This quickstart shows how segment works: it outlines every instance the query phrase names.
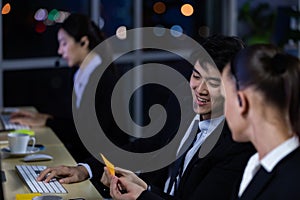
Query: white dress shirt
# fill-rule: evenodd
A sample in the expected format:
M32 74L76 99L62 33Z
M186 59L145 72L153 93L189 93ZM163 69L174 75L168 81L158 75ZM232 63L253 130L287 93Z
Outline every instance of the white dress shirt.
M294 136L284 142L271 151L260 160L259 161L259 157L258 153L255 153L249 160L245 169L242 180L240 185L239 192L238 196L241 197L243 193L261 166L268 172L271 172L278 163L285 157L299 146L299 138L296 136Z
M96 54L84 68L80 67L77 71L74 76L74 88L76 96L76 108L79 108L82 96L85 88L89 80L89 78L92 73L102 62L102 60L100 56Z
M204 120L199 122L199 128L201 131L198 135L197 133L197 138L193 146L187 153L184 160L184 164L182 172L182 174L176 177L177 181L177 187L180 181L180 178L184 173L188 165L194 156L198 151L198 150L205 140L215 129L224 119L224 115L220 117L209 120ZM191 134L191 130L195 120L199 120L200 119L199 115L196 115L193 120L187 131L180 144L179 148L176 153L178 153L180 149L187 139L190 134ZM171 177L168 177L168 178L165 184L164 192L167 193ZM175 188L175 184L174 184L169 194L174 195Z
M102 62L102 60L100 56L96 54L94 56L87 65L83 68L79 68L77 72L75 73L74 78L74 89L76 97L76 108L79 108L82 96L85 88L89 80L89 78L92 73ZM89 178L92 178L93 176L91 169L89 165L85 163L78 163L79 166L83 166L85 167L89 174Z

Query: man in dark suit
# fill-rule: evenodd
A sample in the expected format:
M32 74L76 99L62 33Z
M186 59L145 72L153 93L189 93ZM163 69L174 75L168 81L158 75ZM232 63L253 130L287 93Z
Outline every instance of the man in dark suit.
M212 58L218 69L212 67L211 60L201 57L202 53L197 51L193 56L195 65L190 83L194 99L193 107L196 114L195 120L199 120L207 126L202 130L201 126L199 136L192 147L190 152L184 153L183 155L188 154L181 161L183 168L177 168L178 161L169 166L169 174L165 173L159 176L161 182L165 183L165 193L162 187L151 186L152 192L145 190L147 188L142 188L142 194L140 198L152 199L151 195L167 198L176 198L187 199L191 198L216 199L228 199L233 189L233 184L241 175L248 159L254 151L251 145L247 144L238 144L232 141L230 132L227 127L223 114L223 107L224 99L221 93L221 85L220 72L233 56L243 46L239 40L235 38L217 35L204 39L201 43L204 48ZM90 177L86 167L83 164L75 167L70 167L64 166L56 168L49 168L43 172L39 178L41 181L46 174L51 173L46 180L50 180L54 176L66 177L59 180L63 183L69 183L82 181ZM103 165L92 160L88 163L93 175L93 180L97 181L102 174ZM122 175L122 171L115 170ZM127 189L129 196L131 192ZM109 184L104 180L104 184Z
M195 120L200 120L198 125L200 129L195 140L191 146L184 154L169 167L169 175L166 181L164 190L148 184L144 182L132 173L116 167L116 173L122 175L118 178L113 176L110 184L111 194L114 199L130 200L135 199L230 199L235 183L242 175L243 171L250 156L254 153L254 147L250 144L239 144L233 141L223 114L224 97L221 94L221 84L220 73L233 56L243 47L241 41L236 38L216 35L205 39L201 43L204 48L212 58L218 69L214 68L211 60L204 57L200 50L192 55L195 65L190 80L190 85L193 97L193 107L196 114ZM111 177L106 171L106 178L102 179L104 184L108 184ZM119 191L120 185L126 189L127 193L123 194ZM191 135L193 133L185 133Z
M248 159L254 151L250 144L239 144L232 141L231 134L225 121L223 121L210 136L213 138L215 133L217 135L219 131L222 131L217 142L211 151L203 157L190 162L182 177L175 193L172 195L165 193L159 188L152 186L151 187L150 191L143 189L143 191L137 199L147 200L146 199L152 200L159 199L203 199L230 199L235 183L242 174ZM201 156L200 150L197 156ZM124 179L120 179L122 184ZM205 143L201 144L205 146Z

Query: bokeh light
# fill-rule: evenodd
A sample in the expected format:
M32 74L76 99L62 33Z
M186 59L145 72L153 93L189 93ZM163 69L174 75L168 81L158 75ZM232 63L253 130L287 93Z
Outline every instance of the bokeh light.
M181 8L181 13L185 16L191 16L193 14L194 10L192 5L188 4L184 4Z
M176 37L180 37L183 33L183 30L181 26L179 25L173 25L171 28L170 32L172 36Z
M210 34L210 30L208 26L201 26L200 28L199 26L198 32L199 36L204 37L208 37Z
M58 10L56 9L54 9L50 11L48 15L48 20L52 21L56 21L59 17L59 13L60 14Z
M38 33L42 33L46 31L46 26L43 22L39 21L39 23L38 21L35 27L35 31Z
M48 11L45 9L41 8L36 11L34 16L35 20L39 21L43 21L43 20L47 19L48 15Z
M99 19L99 28L102 29L103 29L103 28L105 24L105 20L101 17Z
M166 28L165 30L164 27L162 25L158 25L154 27L153 31L155 35L160 37L164 35L165 33Z
M7 3L3 6L2 11L3 16L4 14L8 14L11 10L11 7L9 3Z
M127 35L126 30L127 32L127 28L125 26L121 26L116 30L116 34L117 38L120 38L118 39L122 40L126 39Z
M69 12L61 11L59 11L58 14L55 15L58 17L55 17L55 22L57 23L61 23L71 14Z
M42 22L47 26L50 26L55 24L55 22L51 20L50 21L48 18Z
M153 5L153 9L155 13L159 14L163 14L166 10L166 5L162 2L157 2Z

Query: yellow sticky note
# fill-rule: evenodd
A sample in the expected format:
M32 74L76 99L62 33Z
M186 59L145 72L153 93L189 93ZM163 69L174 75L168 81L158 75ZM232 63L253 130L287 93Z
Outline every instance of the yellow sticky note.
M31 199L37 196L41 196L41 194L39 193L29 193L25 194L16 194L16 200L33 200Z
M114 166L111 162L106 159L102 153L100 153L100 155L102 158L104 162L110 173L110 174L114 176L115 175L115 171Z

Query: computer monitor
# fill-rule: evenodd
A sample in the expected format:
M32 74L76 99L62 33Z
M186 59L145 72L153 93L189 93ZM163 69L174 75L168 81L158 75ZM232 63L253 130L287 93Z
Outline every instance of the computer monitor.
M8 107L33 106L39 111L43 113L47 113L57 117L64 118L72 115L71 105L72 105L73 78L75 70L68 67L46 67L48 68L30 69L19 69L3 70L3 106Z

